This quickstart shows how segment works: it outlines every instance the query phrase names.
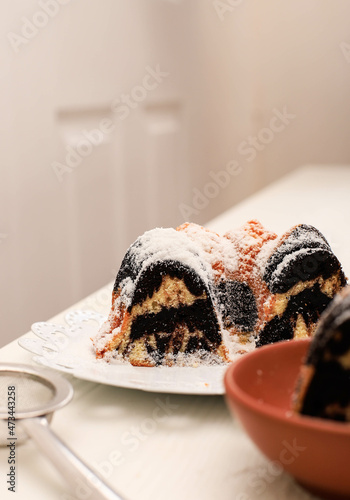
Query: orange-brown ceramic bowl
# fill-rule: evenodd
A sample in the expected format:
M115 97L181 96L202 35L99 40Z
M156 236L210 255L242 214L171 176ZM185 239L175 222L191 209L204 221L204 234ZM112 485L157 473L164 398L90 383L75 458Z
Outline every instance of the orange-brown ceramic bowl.
M277 462L303 486L323 498L332 499L350 499L350 424L297 415L290 410L292 396L301 363L310 344L310 339L281 342L262 347L243 356L236 362L230 365L225 375L226 400L233 413L237 417L252 440L269 459Z

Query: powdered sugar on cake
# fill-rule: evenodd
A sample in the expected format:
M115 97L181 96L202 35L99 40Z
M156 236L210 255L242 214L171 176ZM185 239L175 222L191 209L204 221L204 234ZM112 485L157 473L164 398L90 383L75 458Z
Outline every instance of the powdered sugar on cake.
M175 260L194 269L204 282L209 286L209 275L211 272L211 267L204 257L203 251L200 246L195 244L184 234L178 232L172 228L156 228L145 233L137 239L134 245L133 258L135 266L138 270L138 275L152 263L170 260ZM123 302L128 306L134 291L135 283L130 278L126 278L121 285Z
M341 267L322 234L311 226L302 225L296 226L279 238L275 233L267 230L255 219L241 227L222 236L192 223L186 223L176 229L158 228L148 231L138 238L126 253L116 279L109 318L93 341L97 356L108 360L125 361L138 366L217 364L230 361L260 345L296 335L311 335L317 316L331 298L346 282ZM294 261L307 268L311 257L320 263L319 272L312 281L300 275L298 288L292 289L289 283L290 274L295 280ZM323 254L327 264L328 268L323 265ZM278 293L284 287L284 294ZM314 302L319 309L314 310Z

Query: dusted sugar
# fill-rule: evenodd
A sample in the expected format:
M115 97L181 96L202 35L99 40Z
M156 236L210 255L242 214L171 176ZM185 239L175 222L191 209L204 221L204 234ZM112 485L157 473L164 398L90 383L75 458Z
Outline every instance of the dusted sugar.
M129 248L123 260L114 285L111 310L107 321L93 341L97 357L121 359L138 366L215 364L228 362L238 355L270 342L312 335L320 315L338 291L347 283L340 264L323 235L317 229L303 224L296 226L280 237L264 228L257 220L251 220L239 229L229 231L223 236L193 223L186 223L176 228L156 228L143 234Z

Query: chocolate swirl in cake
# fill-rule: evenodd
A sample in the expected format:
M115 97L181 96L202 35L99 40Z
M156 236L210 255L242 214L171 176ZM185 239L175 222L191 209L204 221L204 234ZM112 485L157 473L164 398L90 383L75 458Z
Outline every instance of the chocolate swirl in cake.
M346 279L340 264L323 235L313 226L303 224L296 227L290 232L283 236L266 263L263 278L272 294L269 300L269 305L266 309L265 325L259 334L257 346L264 345L276 341L312 335L320 315L331 301L334 296L346 283Z
M350 287L347 287L335 298L323 314L320 321L302 369L296 392L294 396L294 409L300 413L311 416L342 421L350 421Z
M187 235L172 229L155 229L138 238L125 255L114 285L112 310L107 327L106 335L113 329L114 335L107 345L101 342L101 348L97 353L102 357L106 351L113 350L120 355L129 359L133 365L152 366L160 364L173 364L180 354L197 353L200 359L211 353L214 361L218 362L227 361L226 350L222 342L222 335L218 317L215 312L212 272L201 246L192 241ZM119 313L119 321L114 320Z
M335 295L345 284L346 280L340 264L323 235L316 228L302 224L295 227L279 239L275 233L268 231L255 219L236 230L228 232L223 236L192 223L186 223L176 229L154 229L137 238L126 253L115 281L112 297L112 307L107 321L93 341L97 357L119 357L139 366L183 364L191 355L195 355L195 363L205 360L215 363L229 361L234 355L271 342L312 335L320 315Z
M165 261L153 263L142 272L137 281L133 298L127 310L132 320L130 323L129 342L118 352L131 354L137 342L142 343L153 360L157 364L161 363L165 355L170 353L174 358L180 351L186 353L201 350L208 352L214 351L220 346L222 339L219 324L215 314L210 291L206 285L192 269L177 261Z

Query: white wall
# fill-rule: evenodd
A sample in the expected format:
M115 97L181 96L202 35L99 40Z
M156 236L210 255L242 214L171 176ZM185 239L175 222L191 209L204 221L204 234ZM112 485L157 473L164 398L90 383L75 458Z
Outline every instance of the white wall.
M196 38L200 47L198 65L201 70L197 98L201 105L201 112L194 120L192 131L198 140L192 140L195 147L200 140L202 149L193 156L194 186L203 192L206 182L210 182L206 169L221 170L231 160L237 160L242 167L242 173L236 177L194 218L200 222L204 222L250 193L296 167L306 163L350 163L350 143L348 136L350 121L350 33L349 29L350 3L346 0L298 0L294 1L266 0L235 0L219 2L208 0L198 10L197 23L199 27ZM247 146L243 146L240 153L240 145L250 137L256 137L263 128L269 127L274 108L287 111L295 116L282 132L276 133L270 143L263 144L259 140L255 159L250 160L252 155L247 153ZM261 134L264 140L271 140L266 131Z
M189 23L186 16L186 6L158 0L145 1L103 0L76 1L50 0L20 0L0 5L0 46L2 63L0 85L1 113L1 193L0 201L1 267L0 296L1 306L1 344L28 330L32 322L46 319L112 279L126 248L139 233L156 224L175 224L180 222L178 211L172 208L178 197L189 189L186 146L187 132L185 39L189 40ZM109 125L100 145L86 145L86 133L101 127L102 122ZM169 195L161 188L168 175L172 177ZM185 35L178 48L177 39L179 25ZM131 104L117 102L124 96L131 96ZM72 153L72 149L80 151L81 159ZM53 9L49 17L43 6Z
M128 245L145 229L158 225L176 225L187 219L204 222L277 177L305 162L350 162L350 155L347 131L349 121L350 35L348 28L350 5L346 0L297 0L291 3L272 0L147 0L59 0L18 0L0 4L0 174L0 257L1 345L27 331L32 322L46 319L111 280ZM67 148L76 148L84 137L83 130L90 131L106 120L111 125L101 144L93 147L77 166L57 177L52 166L54 162L67 165ZM227 178L226 186L206 197L212 179L232 161L237 161L243 172ZM269 131L271 118L285 108L296 117L279 132ZM150 69L158 65L165 74L152 90L140 90ZM125 110L116 101L124 94L136 95L139 100ZM262 137L253 161L246 143L250 136ZM42 4L58 4L58 11L44 22ZM44 25L31 33L26 21L34 18ZM23 29L27 38L14 49L13 33L23 36Z

